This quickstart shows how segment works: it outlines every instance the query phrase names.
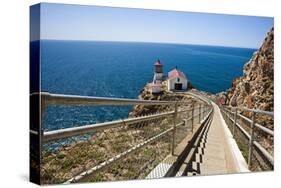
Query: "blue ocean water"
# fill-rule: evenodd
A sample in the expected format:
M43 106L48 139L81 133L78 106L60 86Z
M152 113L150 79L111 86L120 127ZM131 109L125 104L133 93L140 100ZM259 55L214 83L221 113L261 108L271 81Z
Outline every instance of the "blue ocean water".
M96 96L135 98L138 96L140 91L147 82L150 82L153 76L153 64L159 58L163 64L165 74L176 66L185 73L196 89L205 91L215 93L225 90L230 87L233 79L242 75L243 66L251 57L255 49L193 45L148 43L116 42L74 41L41 40L41 89L52 93ZM44 129L51 130L88 124L107 121L115 119L126 118L132 107L88 107L51 106L47 108L44 118Z

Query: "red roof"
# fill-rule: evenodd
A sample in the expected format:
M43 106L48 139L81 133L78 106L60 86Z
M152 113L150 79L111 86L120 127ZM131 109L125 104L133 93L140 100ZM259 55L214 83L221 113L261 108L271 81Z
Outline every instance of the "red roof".
M168 77L170 78L179 77L187 79L184 73L181 71L175 68L176 69L174 69L168 73Z
M162 65L159 59L153 64L156 65L161 65L162 67Z

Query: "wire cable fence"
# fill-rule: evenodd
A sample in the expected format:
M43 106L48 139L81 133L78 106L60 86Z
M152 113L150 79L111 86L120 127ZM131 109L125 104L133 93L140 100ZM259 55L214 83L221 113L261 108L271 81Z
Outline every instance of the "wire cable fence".
M152 114L107 122L49 131L41 132L42 137L41 156L41 180L42 184L85 182L137 179L143 179L169 154L173 154L174 150L181 141L188 133L193 132L194 125L206 116L209 109L208 104L196 101L155 101L132 99L125 99L61 95L46 93L41 93L41 114L45 107L51 105L64 105L68 106L73 105L111 105L122 106L127 105L166 106L163 111Z
M273 170L274 166L274 132L273 127L274 121L273 116L274 118L273 112L263 111L237 107L221 106L221 111L226 123L231 131L233 136L237 143L242 153L248 164L249 170L254 171L260 171Z

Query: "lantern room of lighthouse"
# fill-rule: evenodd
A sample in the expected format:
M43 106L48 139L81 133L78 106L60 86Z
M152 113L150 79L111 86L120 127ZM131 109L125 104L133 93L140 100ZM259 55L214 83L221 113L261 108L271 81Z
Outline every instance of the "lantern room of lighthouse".
M162 81L163 77L163 66L160 61L159 58L154 64L154 80L157 80Z

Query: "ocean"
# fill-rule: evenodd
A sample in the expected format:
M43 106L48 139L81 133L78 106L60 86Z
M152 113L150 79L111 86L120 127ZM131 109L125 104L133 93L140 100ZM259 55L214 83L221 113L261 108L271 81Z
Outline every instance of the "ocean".
M195 45L151 43L117 42L76 41L41 40L41 90L59 94L85 95L90 96L132 98L137 98L144 85L152 80L153 76L153 64L159 58L164 67L164 74L176 67L183 71L196 89L214 93L220 92L229 88L233 79L242 75L243 71L243 65L249 61L256 49ZM43 126L46 131L82 125L108 121L117 119L126 118L132 107L130 106L120 107L98 106L100 107L88 106L50 106L46 109L43 121Z

